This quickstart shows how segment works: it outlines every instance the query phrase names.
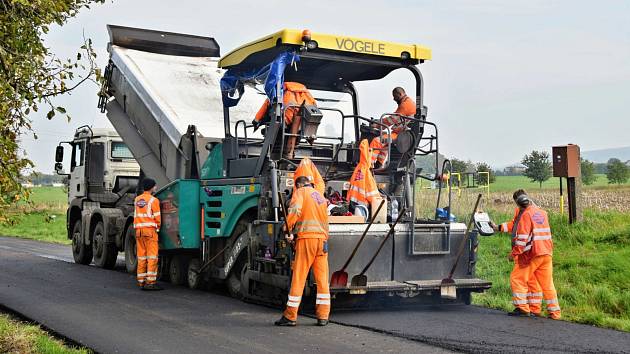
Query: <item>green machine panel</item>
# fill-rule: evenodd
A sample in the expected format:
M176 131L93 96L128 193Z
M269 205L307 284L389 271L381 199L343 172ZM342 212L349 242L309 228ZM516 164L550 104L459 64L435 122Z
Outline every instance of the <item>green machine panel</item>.
M204 233L205 237L229 237L241 216L246 211L252 208L257 208L260 192L260 184L248 184L244 185L215 185L205 186L200 188L200 201L203 205L204 211Z
M199 180L176 180L161 190L156 195L160 201L161 210L162 224L159 234L160 250L185 249L199 249L201 236L200 233L201 216L199 194L200 183Z

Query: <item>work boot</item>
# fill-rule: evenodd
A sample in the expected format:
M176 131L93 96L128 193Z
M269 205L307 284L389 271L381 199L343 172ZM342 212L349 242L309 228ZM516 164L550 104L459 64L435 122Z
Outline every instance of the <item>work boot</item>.
M530 312L527 312L522 310L518 308L515 308L513 311L508 313L508 316L523 317L529 317L531 316Z
M155 291L164 290L164 289L156 284L148 284L143 287L143 290L148 291Z
M326 319L318 319L317 322L317 326L325 326L327 325L329 321Z
M534 317L540 318L544 317L542 313L540 312L537 313L531 312L531 316Z
M278 320L273 323L277 326L296 326L296 321L292 321L283 316Z

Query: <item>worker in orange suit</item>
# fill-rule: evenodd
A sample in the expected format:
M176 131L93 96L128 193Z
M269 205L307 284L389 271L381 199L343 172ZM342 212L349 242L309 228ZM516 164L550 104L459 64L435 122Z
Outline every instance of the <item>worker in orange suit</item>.
M290 136L287 140L287 144L285 153L285 157L289 159L293 159L295 146L297 141L297 137L301 124L301 118L299 114L299 107L288 107L292 105L299 106L303 104L310 105L316 105L316 101L308 90L303 84L296 82L285 82L283 86L284 90L283 97L283 106L285 107L284 116L285 127L289 127L289 133L296 136ZM256 130L261 125L269 115L269 109L271 105L268 98L263 104L257 113L252 123Z
M400 87L395 87L392 92L393 98L398 105L395 114L413 117L416 113L416 103L408 96L407 96L404 89ZM384 164L387 158L387 148L388 138L387 133L383 133L380 137L376 137L371 141L370 146L372 149L372 164L380 163L380 166ZM406 125L402 118L400 116L392 115L383 118L382 123L391 128L391 138L393 142L396 139L399 133L405 129Z
M296 181L298 177L304 176L308 178L309 182L313 184L315 189L323 195L325 190L325 183L315 164L307 157L304 157L301 161L294 173L294 181Z
M298 309L301 301L305 284L309 271L312 267L315 282L317 286L315 309L318 326L327 326L331 304L328 279L329 275L327 240L328 240L328 223L327 202L323 195L312 186L307 177L303 176L297 178L286 221L288 230L294 230L297 234L297 240L295 240L295 259L292 266L293 273L286 307L282 317L274 324L280 326L295 326L297 322ZM294 235L287 235L287 240L292 243Z
M520 189L514 193L513 198L519 207L512 222L505 223L495 229L505 232L512 232L512 251L509 256L514 262L514 267L510 279L515 309L510 315L517 316L541 316L541 305L543 298L547 306L548 317L554 319L561 319L561 312L553 280L553 270L552 261L553 245L550 227L546 212L534 204L529 198L524 190Z
M350 187L347 194L347 200L350 204L354 203L359 205L370 206L374 198L381 197L374 177L370 169L371 161L371 150L368 141L365 139L360 142L360 160L356 167L350 180Z
M158 199L154 195L157 190L156 182L152 179L146 178L142 181L144 193L136 197L134 201L135 210L134 213L134 227L136 235L137 275L137 283L141 290L163 290L156 284L158 267L158 232L161 225L160 204Z

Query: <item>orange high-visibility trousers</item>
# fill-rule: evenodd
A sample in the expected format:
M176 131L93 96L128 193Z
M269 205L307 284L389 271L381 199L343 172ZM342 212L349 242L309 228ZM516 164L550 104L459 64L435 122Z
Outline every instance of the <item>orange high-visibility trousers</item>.
M514 266L510 276L510 282L512 293L512 301L514 306L525 312L530 312L528 297L529 289L528 285L530 277L530 269L529 265L519 265L518 256L514 258Z
M537 313L541 313L541 305L539 300L542 298L546 302L547 311L551 318L556 319L561 319L561 309L557 298L557 294L553 280L553 272L552 255L541 255L533 258L530 262L529 267L529 272L530 284L534 281L538 284L537 293L532 293L532 295L536 295L540 294L540 296L534 298L538 305L533 307L532 312Z
M137 265L137 282L139 286L142 286L156 283L158 267L158 236L156 230L145 228L136 229L136 243Z
M295 245L295 259L292 267L293 271L292 280L286 308L283 316L292 321L297 321L298 310L301 300L305 284L311 266L317 287L316 304L316 315L317 319L328 319L330 311L330 303L329 280L328 254L324 249L325 239L309 238L298 238Z

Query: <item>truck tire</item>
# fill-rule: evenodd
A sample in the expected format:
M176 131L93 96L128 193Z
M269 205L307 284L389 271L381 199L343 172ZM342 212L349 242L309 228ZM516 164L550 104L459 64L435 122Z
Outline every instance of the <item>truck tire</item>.
M175 285L182 285L186 282L187 274L187 266L184 258L180 256L173 256L170 262L169 270L169 274L170 282Z
M226 287L231 296L238 299L242 299L244 297L242 284L241 283L242 272L247 262L247 255L248 249L246 246L241 252L229 274L228 278L226 280ZM240 219L232 233L231 240L233 242L244 233L247 232L250 221L246 219Z
M131 274L135 274L137 269L137 263L136 244L135 231L133 225L129 225L126 231L125 238L124 246L125 256L125 264L127 272Z
M201 267L201 263L198 258L194 258L188 263L187 274L187 284L190 289L199 289L203 282L203 275L198 273L198 272Z
M117 257L117 251L115 243L109 243L105 242L104 225L102 221L99 221L95 226L92 238L92 250L94 257L94 262L96 266L106 269L113 269L116 263Z
M92 261L93 256L91 247L86 245L83 241L83 236L81 232L82 228L82 223L80 219L79 219L74 222L72 229L72 250L74 261L78 264L89 265Z

